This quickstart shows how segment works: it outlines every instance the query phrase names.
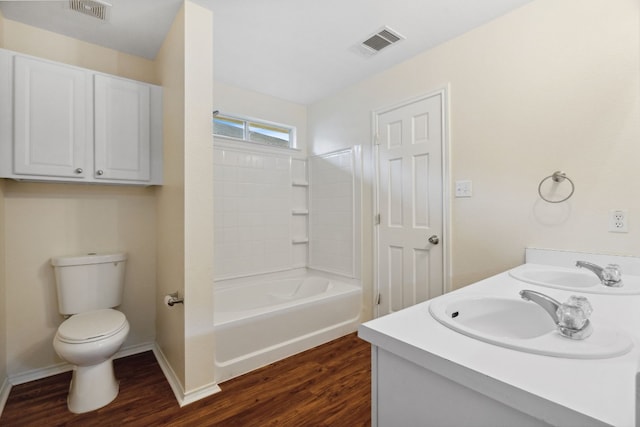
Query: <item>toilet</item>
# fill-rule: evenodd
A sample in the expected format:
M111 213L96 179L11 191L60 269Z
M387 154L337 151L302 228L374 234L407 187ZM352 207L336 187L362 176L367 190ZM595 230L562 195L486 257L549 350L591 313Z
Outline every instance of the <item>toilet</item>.
M84 413L103 407L115 399L120 388L113 371L112 358L124 342L129 332L129 324L124 314L112 308L121 305L123 295L126 254L122 253L53 257L51 261L55 274L59 312L68 317L59 327L53 341L54 350L63 359L74 366L67 402L69 410L74 413Z

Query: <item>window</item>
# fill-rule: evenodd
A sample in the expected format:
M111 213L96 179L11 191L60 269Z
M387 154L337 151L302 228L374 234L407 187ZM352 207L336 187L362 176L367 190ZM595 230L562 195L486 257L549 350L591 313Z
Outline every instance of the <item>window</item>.
M265 144L287 148L295 148L295 129L294 127L258 120L234 117L218 114L213 116L213 135L237 139L249 142Z

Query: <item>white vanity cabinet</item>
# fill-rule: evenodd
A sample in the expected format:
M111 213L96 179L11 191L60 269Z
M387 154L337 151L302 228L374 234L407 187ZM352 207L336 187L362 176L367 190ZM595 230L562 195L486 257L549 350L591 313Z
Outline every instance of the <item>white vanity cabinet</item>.
M582 283L573 290L545 287L518 280L506 271L436 298L361 324L357 335L372 344L372 427L405 426L566 426L639 426L636 378L639 368L640 295L608 292L587 294ZM594 342L568 339L552 332L554 348L571 349L563 356L547 356L537 345L534 351L499 345L503 332L496 333L494 342L478 339L447 326L434 316L431 309L442 301L471 298L489 304L491 300L520 300L520 290L536 290L564 302L575 293L587 296L593 308L591 319L594 329L629 336L634 343L626 353L610 356L585 353ZM619 263L628 283L633 283L640 274L640 259L632 256L615 256L527 248L526 259L531 268L556 268L575 269L576 259L603 265ZM504 335L523 337L518 340L540 343L540 336L515 333L519 328L531 326L519 310L514 310L518 315L508 320L505 310L492 306L513 328ZM461 310L450 312L451 317L464 317L467 325L474 323L485 331L496 330L486 316ZM604 348L613 346L595 344Z
M162 183L162 170L161 91L160 87L23 55L0 49L0 177L22 180L148 185L156 185Z

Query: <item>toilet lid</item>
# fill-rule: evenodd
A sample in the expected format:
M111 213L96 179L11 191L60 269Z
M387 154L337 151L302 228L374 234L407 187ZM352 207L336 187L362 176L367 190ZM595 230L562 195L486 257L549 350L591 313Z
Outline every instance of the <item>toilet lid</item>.
M94 311L76 314L62 323L58 329L58 336L62 341L69 342L82 342L105 338L118 332L126 326L126 318L124 314L116 310L110 309L103 309Z

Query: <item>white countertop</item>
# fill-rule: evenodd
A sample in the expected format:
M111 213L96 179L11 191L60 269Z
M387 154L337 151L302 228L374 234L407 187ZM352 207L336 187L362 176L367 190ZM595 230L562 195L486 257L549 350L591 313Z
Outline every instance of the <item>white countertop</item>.
M359 326L359 336L370 343L519 410L557 425L568 419L580 420L585 415L584 424L596 424L600 422L616 426L635 426L636 375L638 371L640 356L640 295L613 296L589 294L588 297L594 309L591 319L595 329L601 320L627 331L635 344L628 354L606 359L574 359L536 355L497 346L458 333L441 324L429 314L429 301L371 321ZM506 272L452 292L457 295L468 294L481 294L519 298L518 292L524 288L542 292L560 301L577 292L552 289L518 281Z

